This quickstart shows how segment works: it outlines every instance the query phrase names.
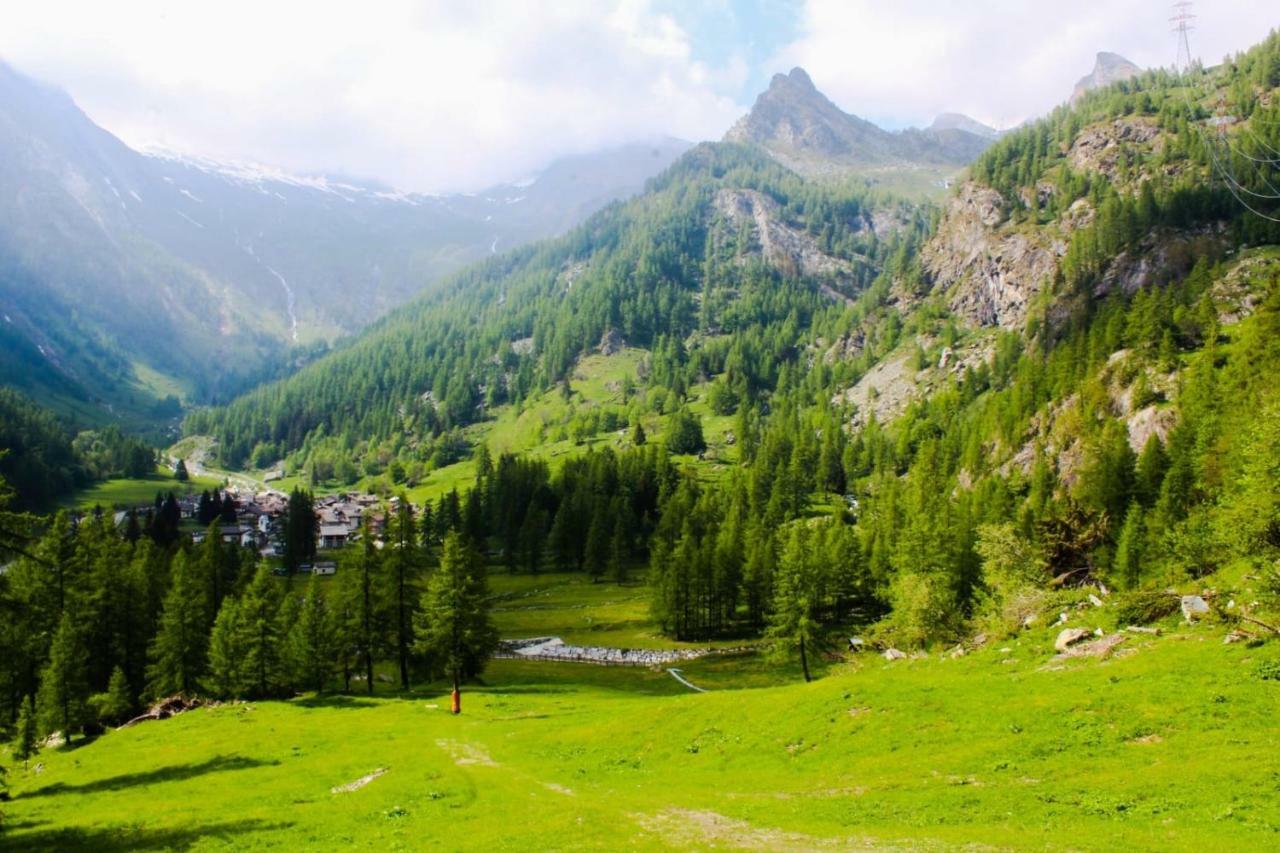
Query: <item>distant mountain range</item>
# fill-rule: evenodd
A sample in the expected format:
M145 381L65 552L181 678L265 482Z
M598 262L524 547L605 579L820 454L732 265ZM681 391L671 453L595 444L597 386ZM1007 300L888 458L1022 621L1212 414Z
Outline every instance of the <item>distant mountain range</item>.
M93 123L64 92L38 83L0 63L0 378L55 403L77 402L82 417L149 405L171 391L196 400L215 399L253 383L293 345L329 341L360 328L468 262L564 231L607 203L633 194L690 146L670 138L565 158L526 180L471 195L426 196L319 177L297 177L266 168L139 153Z
M600 208L636 193L690 148L690 143L666 138L565 158L529 178L476 193L441 196L405 193L367 182L289 174L267 167L135 151L92 122L65 93L25 77L0 62L0 379L83 421L108 418L154 423L157 411L178 414L168 395L199 403L222 400L267 379L289 374L319 349L361 329L467 264L566 231ZM760 148L775 160L806 177L858 175L894 191L937 195L1002 132L963 115L944 113L927 128L891 132L843 111L818 90L803 68L776 77L724 140ZM1104 52L1077 92L1139 73L1136 65Z

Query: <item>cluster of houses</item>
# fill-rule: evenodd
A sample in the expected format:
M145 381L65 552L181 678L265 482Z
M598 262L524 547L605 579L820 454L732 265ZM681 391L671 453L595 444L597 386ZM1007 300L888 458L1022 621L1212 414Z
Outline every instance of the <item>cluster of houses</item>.
M288 495L277 491L269 491L252 494L229 491L226 496L235 503L235 522L231 523L225 514L217 529L222 541L227 544L256 550L264 557L278 557L284 554L284 523L289 501ZM366 521L374 535L380 535L385 525L385 513L379 510L382 500L375 496L360 494L343 494L317 498L315 502L317 541L317 551L338 550L358 539L362 526ZM192 495L177 500L183 519L197 519L199 508L199 496ZM333 574L333 562L318 561L314 568L317 574ZM190 535L195 544L205 541L208 531L197 529Z

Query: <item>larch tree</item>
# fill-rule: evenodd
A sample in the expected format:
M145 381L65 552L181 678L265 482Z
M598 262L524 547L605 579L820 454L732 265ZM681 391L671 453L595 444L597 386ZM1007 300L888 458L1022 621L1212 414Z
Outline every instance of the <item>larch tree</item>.
M499 635L491 620L485 564L474 546L456 533L451 533L444 540L440 565L431 578L422 599L422 605L415 619L415 652L448 675L452 683L452 709L455 714L461 712L460 686L463 680L479 675L499 642Z
M164 600L158 632L151 645L147 670L148 692L156 698L176 693L189 694L196 690L205 667L206 657L207 630L205 597L186 555L180 551L173 559L170 588Z
M361 549L359 557L343 569L352 575L351 584L344 584L344 592L351 597L345 608L348 621L346 628L357 660L364 670L367 691L371 696L374 691L374 662L385 646L387 627L382 558L375 547L373 534L366 521L361 530Z
M50 650L50 657L41 674L40 692L37 701L40 714L40 728L44 733L63 732L69 744L73 731L88 721L88 700L90 688L85 664L86 656L79 630L71 614L63 613Z
M422 553L418 545L415 521L411 504L402 497L391 516L387 531L387 549L385 579L390 586L390 595L394 608L394 636L402 690L408 690L410 685L410 663L413 634L413 612L419 600L418 581L423 565Z
M259 698L272 695L278 691L284 680L280 626L277 619L282 597L279 583L266 563L261 563L239 602L239 614L245 634L244 659L246 674L252 686L252 693Z
M813 554L810 531L802 524L797 524L792 529L780 556L776 572L772 611L766 636L774 640L775 654L788 654L793 650L798 652L805 681L810 682L809 654L821 651L825 643L825 635L820 617L822 587L819 568Z
M15 759L23 762L25 770L30 758L38 752L38 723L34 700L29 694L22 703L15 727L15 736L10 748Z
M308 586L297 620L292 626L289 636L291 656L295 663L299 683L307 685L318 694L322 693L334 668L334 660L338 650L338 639L333 615L325 595L321 592L319 578L313 574Z
M230 597L223 602L213 626L209 644L209 670L208 685L215 695L226 698L238 698L245 695L248 681L245 670L247 637L238 599Z
M92 702L99 722L104 724L117 725L127 719L133 708L133 699L129 684L123 669L118 666L113 669L106 692L94 695Z

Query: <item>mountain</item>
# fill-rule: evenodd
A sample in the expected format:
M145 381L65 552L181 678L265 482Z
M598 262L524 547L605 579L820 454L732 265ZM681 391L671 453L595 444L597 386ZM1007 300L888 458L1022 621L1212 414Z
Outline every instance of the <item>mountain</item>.
M227 409L193 414L187 430L216 437L223 462L236 467L251 458L288 456L293 469L328 454L350 459L351 450L310 442L316 457L298 453L309 435L350 436L351 446L370 436L367 450L404 426L414 460L455 457L458 430L486 421L489 412L530 398L571 374L579 357L598 348L609 353L625 347L659 350L694 335L744 335L794 315L804 321L827 310L839 311L867 287L909 235L923 228L923 218L911 205L873 201L865 185L815 184L801 179L756 148L706 142L684 155L641 196L600 212L562 238L517 251L462 272L438 292L394 312L356 340L289 379L255 390ZM774 371L782 354L772 342L751 345L753 370Z
M1114 83L1134 78L1142 73L1142 69L1138 66L1120 55L1109 52L1099 52L1096 57L1095 65L1092 71L1077 82L1071 97L1071 103L1077 103L1087 92L1108 86Z
M936 117L928 130L937 133L954 130L964 131L977 136L989 139L994 139L1000 136L1000 131L963 114L955 113L943 113Z
M565 158L525 181L472 195L427 196L323 177L298 177L267 168L136 152L91 122L67 95L0 66L0 377L82 418L118 416L128 409L150 418L155 400L174 393L195 401L216 399L282 369L289 348L327 342L358 330L452 271L490 254L562 232L598 207L638 191L688 146L672 139Z
M1242 576L1280 560L1276 459L1280 444L1280 205L1246 209L1217 178L1215 158L1176 78L1144 74L1130 86L1102 88L989 146L939 211L929 205L894 204L861 181L807 180L751 144L707 143L685 154L640 196L600 212L562 238L537 244L469 269L285 381L264 385L227 407L192 414L187 431L214 441L223 464L268 466L281 459L321 490L361 487L431 499L436 532L460 528L519 572L549 564L596 573L629 555L647 562L654 618L671 637L695 641L762 631L804 586L809 617L838 631L857 623L896 648L949 647L982 631L1010 637L1117 591L1125 625L1151 622L1177 609L1169 585L1218 588L1206 575ZM1255 157L1280 93L1280 34L1232 63L1204 73L1205 100L1260 86L1263 94L1241 106L1233 144ZM847 151L815 121L780 121L807 150ZM1266 175L1239 175L1261 196Z
M750 112L729 129L725 141L759 146L784 165L808 176L874 172L888 168L931 167L932 171L950 175L973 160L990 142L991 136L950 120L927 130L885 131L869 121L843 112L817 89L803 68L795 68L788 74L775 74L767 90L758 97Z

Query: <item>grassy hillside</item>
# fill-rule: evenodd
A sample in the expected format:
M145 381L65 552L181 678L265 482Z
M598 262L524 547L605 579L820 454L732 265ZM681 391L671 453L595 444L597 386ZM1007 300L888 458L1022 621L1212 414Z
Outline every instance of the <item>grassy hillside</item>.
M810 685L690 694L663 673L582 666L496 662L482 687L467 693L463 717L451 717L442 691L426 689L409 698L361 699L329 698L223 706L111 733L82 748L40 755L41 772L12 772L6 849L279 849L356 847L370 849L653 849L672 848L802 849L895 846L935 849L981 846L1084 850L1145 849L1263 849L1273 844L1280 806L1276 790L1277 682L1258 677L1280 665L1276 647L1225 646L1214 629L1198 628L1129 640L1114 660L1052 663L1048 629L957 659L936 656L890 663L869 655ZM357 791L331 792L381 768L387 772Z
M184 482L179 482L167 467L159 466L151 476L136 478L115 478L94 484L69 496L66 501L67 505L82 510L90 510L96 507L105 509L132 508L152 501L158 492L181 494L221 488L223 480L206 476L195 476Z

